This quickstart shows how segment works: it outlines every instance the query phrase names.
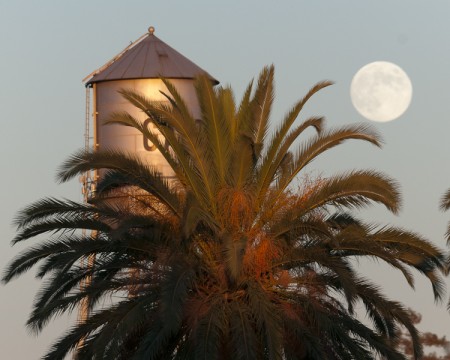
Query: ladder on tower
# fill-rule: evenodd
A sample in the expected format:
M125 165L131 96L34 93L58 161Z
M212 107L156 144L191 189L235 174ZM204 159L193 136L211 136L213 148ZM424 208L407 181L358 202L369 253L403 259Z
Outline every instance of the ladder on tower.
M91 101L90 96L90 87L86 87L86 103L85 120L84 143L85 152L91 151L91 143L90 128L91 120L90 105ZM80 178L82 194L84 203L87 204L92 194L95 190L94 180L90 171L88 169ZM79 324L84 322L88 319L90 314L89 304L89 300L86 296L82 301L78 310L77 321ZM80 267L84 268L90 268L94 265L95 255L91 255L87 258L81 259ZM83 291L90 283L91 279L89 275L80 283L80 291ZM83 346L84 340L83 338L77 345L73 353L72 359L75 360L78 358L78 349ZM89 230L83 228L82 235L84 237L88 236ZM95 234L91 231L90 237L94 238Z

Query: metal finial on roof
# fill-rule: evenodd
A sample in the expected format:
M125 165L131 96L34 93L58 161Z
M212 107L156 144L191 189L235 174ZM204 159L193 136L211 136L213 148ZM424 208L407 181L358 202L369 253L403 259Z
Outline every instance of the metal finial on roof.
M152 26L151 25L148 29L149 34L152 35L153 35L153 34L155 30L156 29Z

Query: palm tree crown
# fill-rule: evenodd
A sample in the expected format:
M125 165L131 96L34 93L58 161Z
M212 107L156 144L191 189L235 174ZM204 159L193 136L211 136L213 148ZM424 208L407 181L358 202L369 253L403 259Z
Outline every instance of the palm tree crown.
M321 154L349 140L362 140L380 147L380 136L368 125L353 125L327 130L321 117L312 117L299 124L295 122L308 99L331 82L319 82L291 108L269 136L269 118L274 95L273 84L274 68L262 69L256 84L250 83L238 105L230 87L214 88L207 77L201 76L195 81L202 117L195 120L172 83L165 79L167 103L155 104L142 95L125 89L121 94L150 118L159 133L152 131L127 113L114 113L109 122L137 128L162 153L176 176L167 180L154 168L133 155L110 151L77 152L62 165L58 178L64 182L91 169L104 169L95 195L88 204L50 198L40 200L21 211L16 218L18 233L13 243L50 233L48 239L28 248L9 264L3 279L7 282L40 263L36 276L47 279L37 297L27 325L39 332L55 315L73 310L87 298L92 314L85 322L77 324L55 343L45 359L62 359L82 341L77 356L84 359L375 359L380 356L390 359L405 359L395 347L400 327L405 327L413 339L415 357L422 355L417 332L407 310L400 303L388 299L377 286L358 274L351 262L361 257L378 258L401 271L410 285L414 282L410 269L416 269L430 280L436 299L442 296L440 272L443 267L443 253L416 233L390 226L381 227L358 220L351 212L377 202L396 214L399 209L399 191L396 181L374 170L361 170L315 179L308 178L304 168ZM362 324L354 312L356 303L362 303L372 324ZM95 255L95 263L89 267L80 266L80 260ZM302 139L311 129L315 134L308 139ZM90 229L86 236L79 229Z

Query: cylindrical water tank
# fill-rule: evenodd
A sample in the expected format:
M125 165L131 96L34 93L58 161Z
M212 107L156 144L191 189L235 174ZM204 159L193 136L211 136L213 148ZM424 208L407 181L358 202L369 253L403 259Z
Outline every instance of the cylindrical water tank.
M130 79L104 82L96 84L94 97L95 101L94 110L96 114L95 119L96 126L97 149L118 149L125 152L134 153L138 155L149 163L156 167L166 176L172 176L172 171L160 152L136 129L129 127L117 125L102 125L108 118L110 114L120 111L125 111L145 124L154 132L156 132L145 113L131 104L123 98L119 92L122 89L131 89L143 94L152 101L159 102L166 102L167 100L159 91L168 92L161 79ZM194 117L199 117L199 106L195 94L193 86L193 80L183 79L173 79L172 82L187 104Z
M152 125L145 114L123 98L119 92L122 89L130 89L143 94L149 99L156 102L167 100L160 92L168 92L160 77L168 78L174 85L186 103L195 118L200 117L200 111L194 88L194 78L202 73L207 73L175 50L163 42L153 34L154 29L150 28L148 33L129 48L97 72L87 81L86 86L93 87L93 111L94 145L97 150L110 149L115 149L138 155L148 163L158 168L164 176L171 177L173 172L159 151L134 128L117 125L104 125L105 120L114 112L125 111L148 125L151 130ZM219 82L208 75L215 85Z

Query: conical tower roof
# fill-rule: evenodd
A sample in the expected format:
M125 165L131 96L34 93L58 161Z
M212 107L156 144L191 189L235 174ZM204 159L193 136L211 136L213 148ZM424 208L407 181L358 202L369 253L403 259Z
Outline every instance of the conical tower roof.
M102 67L91 74L87 77L86 87L94 83L116 80L153 78L192 79L201 74L207 74L211 79L214 84L220 83L205 71L154 35L154 28L150 27L148 33L133 43L118 55Z

